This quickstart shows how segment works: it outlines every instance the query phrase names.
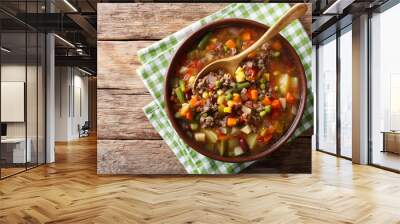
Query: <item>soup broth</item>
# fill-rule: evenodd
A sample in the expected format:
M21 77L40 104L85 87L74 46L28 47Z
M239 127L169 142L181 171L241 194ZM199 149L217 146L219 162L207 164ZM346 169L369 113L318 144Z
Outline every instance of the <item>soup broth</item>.
M243 27L223 27L203 36L199 41L183 58L175 70L175 75L171 82L172 90L170 99L173 103L173 110L181 128L185 131L188 136L198 142L204 143L204 147L213 152L222 156L231 157L254 153L263 150L282 136L291 125L297 113L299 101L299 88L298 73L286 48L279 38L275 38L253 52L247 55L246 59L242 61L234 74L229 74L222 70L213 71L201 78L196 87L193 86L197 73L205 66L215 60L235 55L252 45L265 31ZM197 91L193 91L195 87Z

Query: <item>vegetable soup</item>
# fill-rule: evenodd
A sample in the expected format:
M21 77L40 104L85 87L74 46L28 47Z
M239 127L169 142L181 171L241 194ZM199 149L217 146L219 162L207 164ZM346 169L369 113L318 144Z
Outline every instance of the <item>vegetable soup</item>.
M233 26L218 29L203 36L201 40L187 52L176 69L176 73L170 84L172 88L170 100L173 104L173 110L181 128L185 131L188 136L198 142L204 143L204 147L213 152L222 156L231 157L260 152L280 138L291 125L297 113L299 102L299 89L298 72L288 51L278 38L273 39L255 51L250 53L233 74L229 74L222 70L210 72L199 80L197 86L193 86L197 73L206 65L218 59L235 55L239 53L254 43L265 31Z

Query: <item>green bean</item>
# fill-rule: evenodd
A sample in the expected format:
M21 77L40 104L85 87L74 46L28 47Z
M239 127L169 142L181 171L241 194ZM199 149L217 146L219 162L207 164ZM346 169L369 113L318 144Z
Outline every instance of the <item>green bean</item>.
M183 103L181 104L185 103L185 100L184 95L181 89L179 87L175 89L175 92L179 101L181 102L179 103Z
M244 82L242 83L237 83L236 87L238 88L236 89L242 90L240 89L246 88L250 86L250 83L248 82Z
M213 33L207 33L201 40L198 45L199 50L200 49L204 49L208 43L210 38L211 38L212 34Z
M216 83L216 87L217 89L221 88L222 82L219 80L217 80Z
M185 90L185 82L183 80L179 80L179 87L182 92L186 91Z
M226 99L227 100L231 100L232 99L232 95L233 94L229 93L228 94L227 93L225 97Z

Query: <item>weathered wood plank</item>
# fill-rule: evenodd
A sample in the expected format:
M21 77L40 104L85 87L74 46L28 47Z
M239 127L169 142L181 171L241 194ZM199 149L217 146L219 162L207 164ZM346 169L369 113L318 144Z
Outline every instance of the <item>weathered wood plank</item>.
M141 94L148 93L148 91L143 84L139 76L136 75L136 69L140 67L140 63L137 56L137 51L150 45L153 41L98 41L97 50L98 48L98 89L108 89L125 90L125 94Z
M97 173L100 174L186 174L186 172L174 154L162 140L98 140L97 165Z
M144 3L118 4L100 3L98 6L98 40L138 40L151 39L149 40L161 39L192 23L197 20L204 17L225 7L228 4L204 3ZM311 4L309 4L309 9L304 17L300 19L310 37L311 35Z
M223 8L229 4L197 3L136 3L126 4L100 3L98 6L98 40L111 40L154 39L160 39L206 16Z
M124 139L128 140L143 139L162 139L150 123L144 113L142 108L154 99L149 95L142 95L126 94L126 90L113 90L103 89L98 91L97 101L98 99L98 132L97 130L98 139L106 139L111 140ZM303 136L312 136L312 130L305 132Z
M163 140L98 140L98 149L97 158L98 166L97 170L98 174L187 174L173 153ZM311 137L305 137L299 138L294 141L283 146L271 155L265 159L257 162L245 170L244 173L311 173L310 163L311 159Z
M106 90L98 90L98 99L97 97L98 105L98 132L97 130L98 139L161 139L161 138L147 119L142 109L146 105L153 99L150 95L137 95L121 94Z
M223 8L226 4L171 4L135 3L133 4L99 4L98 23L98 44L99 48L98 61L98 172L102 174L182 174L186 173L171 151L151 125L141 109L152 100L143 84L135 71L140 65L137 58L137 50L147 46L155 40L160 39L209 14ZM311 138L301 138L281 149L266 160L253 165L247 172L309 172L306 166L310 160ZM306 17L302 21L307 33L311 28L311 17Z

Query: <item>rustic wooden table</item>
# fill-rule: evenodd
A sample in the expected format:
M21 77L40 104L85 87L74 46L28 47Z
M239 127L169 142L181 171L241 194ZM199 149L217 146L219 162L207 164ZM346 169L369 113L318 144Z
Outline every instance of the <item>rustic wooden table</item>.
M153 128L141 109L153 99L135 72L140 65L137 56L137 51L174 32L226 6L222 3L104 3L100 3L98 7L98 95L97 99L98 115L98 140L97 155L98 161L97 168L99 174L186 174L185 170L168 147ZM244 171L249 173L284 172L311 172L311 137L312 129L303 136L274 153L267 159L256 163ZM307 15L301 21L309 35L311 27L310 9Z

